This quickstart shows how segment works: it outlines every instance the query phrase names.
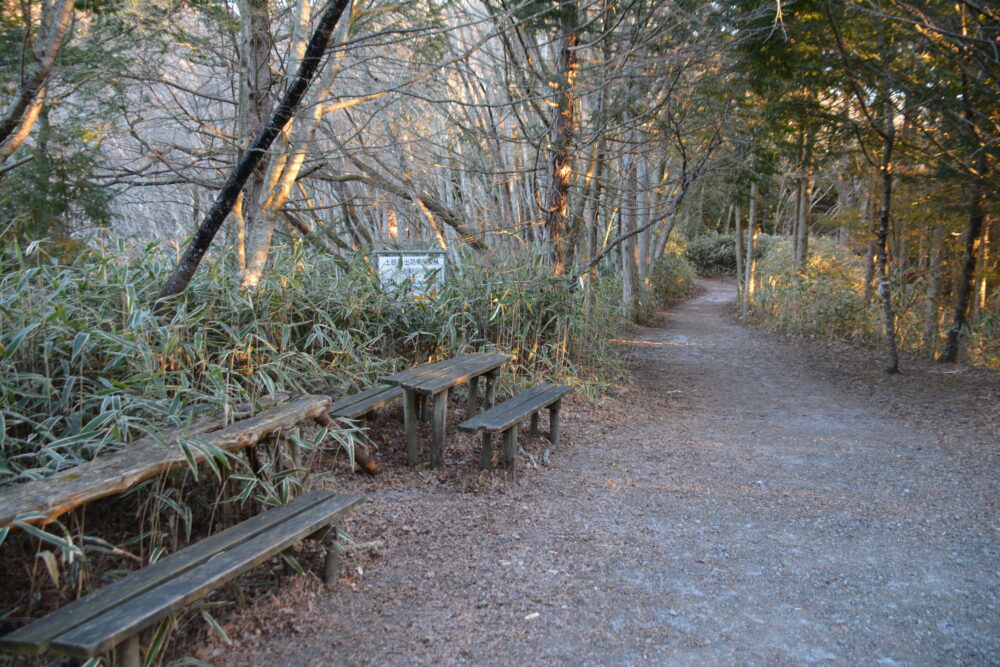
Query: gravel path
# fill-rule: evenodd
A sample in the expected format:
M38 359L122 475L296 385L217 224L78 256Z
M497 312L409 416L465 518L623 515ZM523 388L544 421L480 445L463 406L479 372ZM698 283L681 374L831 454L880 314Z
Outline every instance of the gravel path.
M663 327L639 330L633 342L636 382L598 408L575 400L564 411L565 444L552 454L552 467L521 470L519 482L508 486L499 474L476 477L472 457L458 450L443 472L411 472L388 460L382 478L340 477L340 483L364 490L371 497L349 528L357 540L379 543L355 550L354 570L331 595L314 584L296 584L246 609L229 625L237 647L204 658L231 664L493 664L808 663L988 663L1000 661L999 373L909 361L902 376L883 377L873 352L782 339L735 322L729 315L734 289L723 281L705 281L703 294L668 311Z

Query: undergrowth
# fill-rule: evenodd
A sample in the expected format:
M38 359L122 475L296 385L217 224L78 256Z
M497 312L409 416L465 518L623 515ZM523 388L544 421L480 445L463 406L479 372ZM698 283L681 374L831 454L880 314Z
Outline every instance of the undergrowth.
M866 292L863 258L851 253L830 239L816 237L811 240L808 260L801 271L796 271L791 264L791 243L788 239L772 241L757 266L757 284L750 319L782 332L875 347L884 344L881 304L878 294L871 289ZM896 315L897 343L900 350L914 354L932 356L940 351L944 333L941 323L928 332L923 306L925 286L922 280L901 281L897 279L890 282L893 304ZM961 361L1000 369L1000 317L994 312L989 312L972 321L966 329ZM950 304L944 304L946 314Z
M681 253L668 253L660 257L655 264L648 278L642 282L635 298L633 310L633 318L638 324L647 325L654 323L659 308L668 303L690 295L696 286L696 273L692 264Z
M173 263L156 245L130 255L125 245L82 253L65 264L46 258L42 246L23 249L12 243L0 251L0 484L42 477L149 434L275 392L345 394L351 386L364 387L402 367L472 351L497 349L516 355L503 374L508 383L524 384L540 377L586 386L619 373L614 349L607 342L621 324L612 286L599 283L584 293L553 276L540 260L520 256L513 261L481 256L452 271L453 275L440 291L421 300L382 286L360 256L347 262L306 249L278 253L266 278L252 294L234 289L233 274L225 257L206 264L167 317L157 317L151 303Z

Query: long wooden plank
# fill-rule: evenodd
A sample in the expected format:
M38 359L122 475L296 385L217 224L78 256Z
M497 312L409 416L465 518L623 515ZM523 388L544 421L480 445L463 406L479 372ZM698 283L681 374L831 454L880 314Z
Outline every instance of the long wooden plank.
M178 442L185 440L204 441L220 449L235 450L255 443L282 429L290 428L302 421L316 418L329 410L331 399L325 396L306 396L265 411L254 417L237 422L217 431L192 435L183 431L171 433L164 441L148 439L141 440L121 450L107 454L68 470L43 479L9 486L0 490L0 528L9 525L20 513L39 512L54 518L68 511L100 498L121 493L154 476L187 465L187 460ZM206 456L196 447L189 447L190 453L196 461L203 461Z
M330 407L329 414L333 417L340 417L355 419L376 409L403 395L403 391L399 386L377 385L339 400Z
M425 395L433 395L467 381L473 377L477 377L497 368L511 359L511 355L499 353L491 353L478 356L446 369L431 372L411 381L401 383L406 387Z
M166 616L187 605L251 568L271 558L305 537L328 525L363 501L363 496L345 494L329 498L295 515L259 534L172 579L125 602L59 636L52 641L52 648L77 657L86 658L108 651L126 638L154 624Z
M22 653L40 653L45 651L53 638L103 613L113 606L138 595L206 561L217 553L231 548L330 498L333 494L315 491L306 493L286 505L275 507L173 554L167 556L148 566L85 596L12 633L0 638L0 647Z
M388 384L397 385L411 381L423 374L446 368L468 359L480 356L480 352L475 354L464 355L428 364L425 364L405 370L381 379L380 381Z
M571 387L563 385L546 384L534 387L493 408L459 424L457 429L467 432L475 432L481 429L493 431L504 430L527 415L550 405L572 391Z

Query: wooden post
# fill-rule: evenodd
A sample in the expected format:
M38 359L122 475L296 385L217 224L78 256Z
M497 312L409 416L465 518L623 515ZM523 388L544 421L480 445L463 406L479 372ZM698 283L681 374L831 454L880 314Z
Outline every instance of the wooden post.
M416 397L415 392L405 389L404 392L404 420L406 436L406 443L407 459L409 467L415 467L417 464L418 453L417 446L417 420Z
M540 412L536 411L531 414L530 431L530 436L535 436L539 435L539 413Z
M417 413L420 420L423 421L427 419L427 414L426 405L427 401L425 396L421 394L417 394L416 397Z
M514 456L516 451L518 434L519 428L518 424L513 424L504 434L504 452L506 465L510 470L512 475L516 475L516 468L514 464Z
M481 469L484 470L488 470L491 468L492 456L492 432L483 429L482 434L482 445L480 461Z
M301 450L295 439L300 437L300 429L298 427L291 429L291 430L287 441L293 467L298 469L302 467L302 461Z
M476 414L478 386L478 376L471 378L468 382L468 389L466 407L466 420L471 418Z
M436 468L442 465L445 440L446 416L448 392L443 391L433 396L433 436L431 454L431 467Z
M560 432L560 425L559 416L561 404L561 400L555 402L550 408L550 431L549 438L552 443L557 446L559 444Z
M486 392L485 401L487 409L494 407L495 402L496 380L498 374L498 370L493 370L486 374Z
M118 662L121 667L141 667L142 663L139 634L134 634L123 642L119 644L116 651L118 654Z
M339 551L337 539L339 535L338 527L335 523L332 527L333 538L330 543L326 548L326 554L324 566L324 581L327 586L332 586L336 583L339 570Z

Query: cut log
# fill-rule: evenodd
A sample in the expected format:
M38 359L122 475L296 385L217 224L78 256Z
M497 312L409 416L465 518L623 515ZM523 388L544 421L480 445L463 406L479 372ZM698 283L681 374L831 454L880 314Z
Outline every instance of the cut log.
M152 477L188 465L188 460L180 442L191 443L186 452L197 462L205 461L205 455L196 443L202 442L222 450L233 451L253 445L283 429L290 428L304 420L317 420L330 409L331 399L325 396L306 396L267 410L254 417L237 422L222 428L222 417L200 420L183 429L175 429L156 438L147 438L131 443L124 448L49 477L0 489L0 528L10 525L19 514L37 512L52 518L97 499L121 493Z

